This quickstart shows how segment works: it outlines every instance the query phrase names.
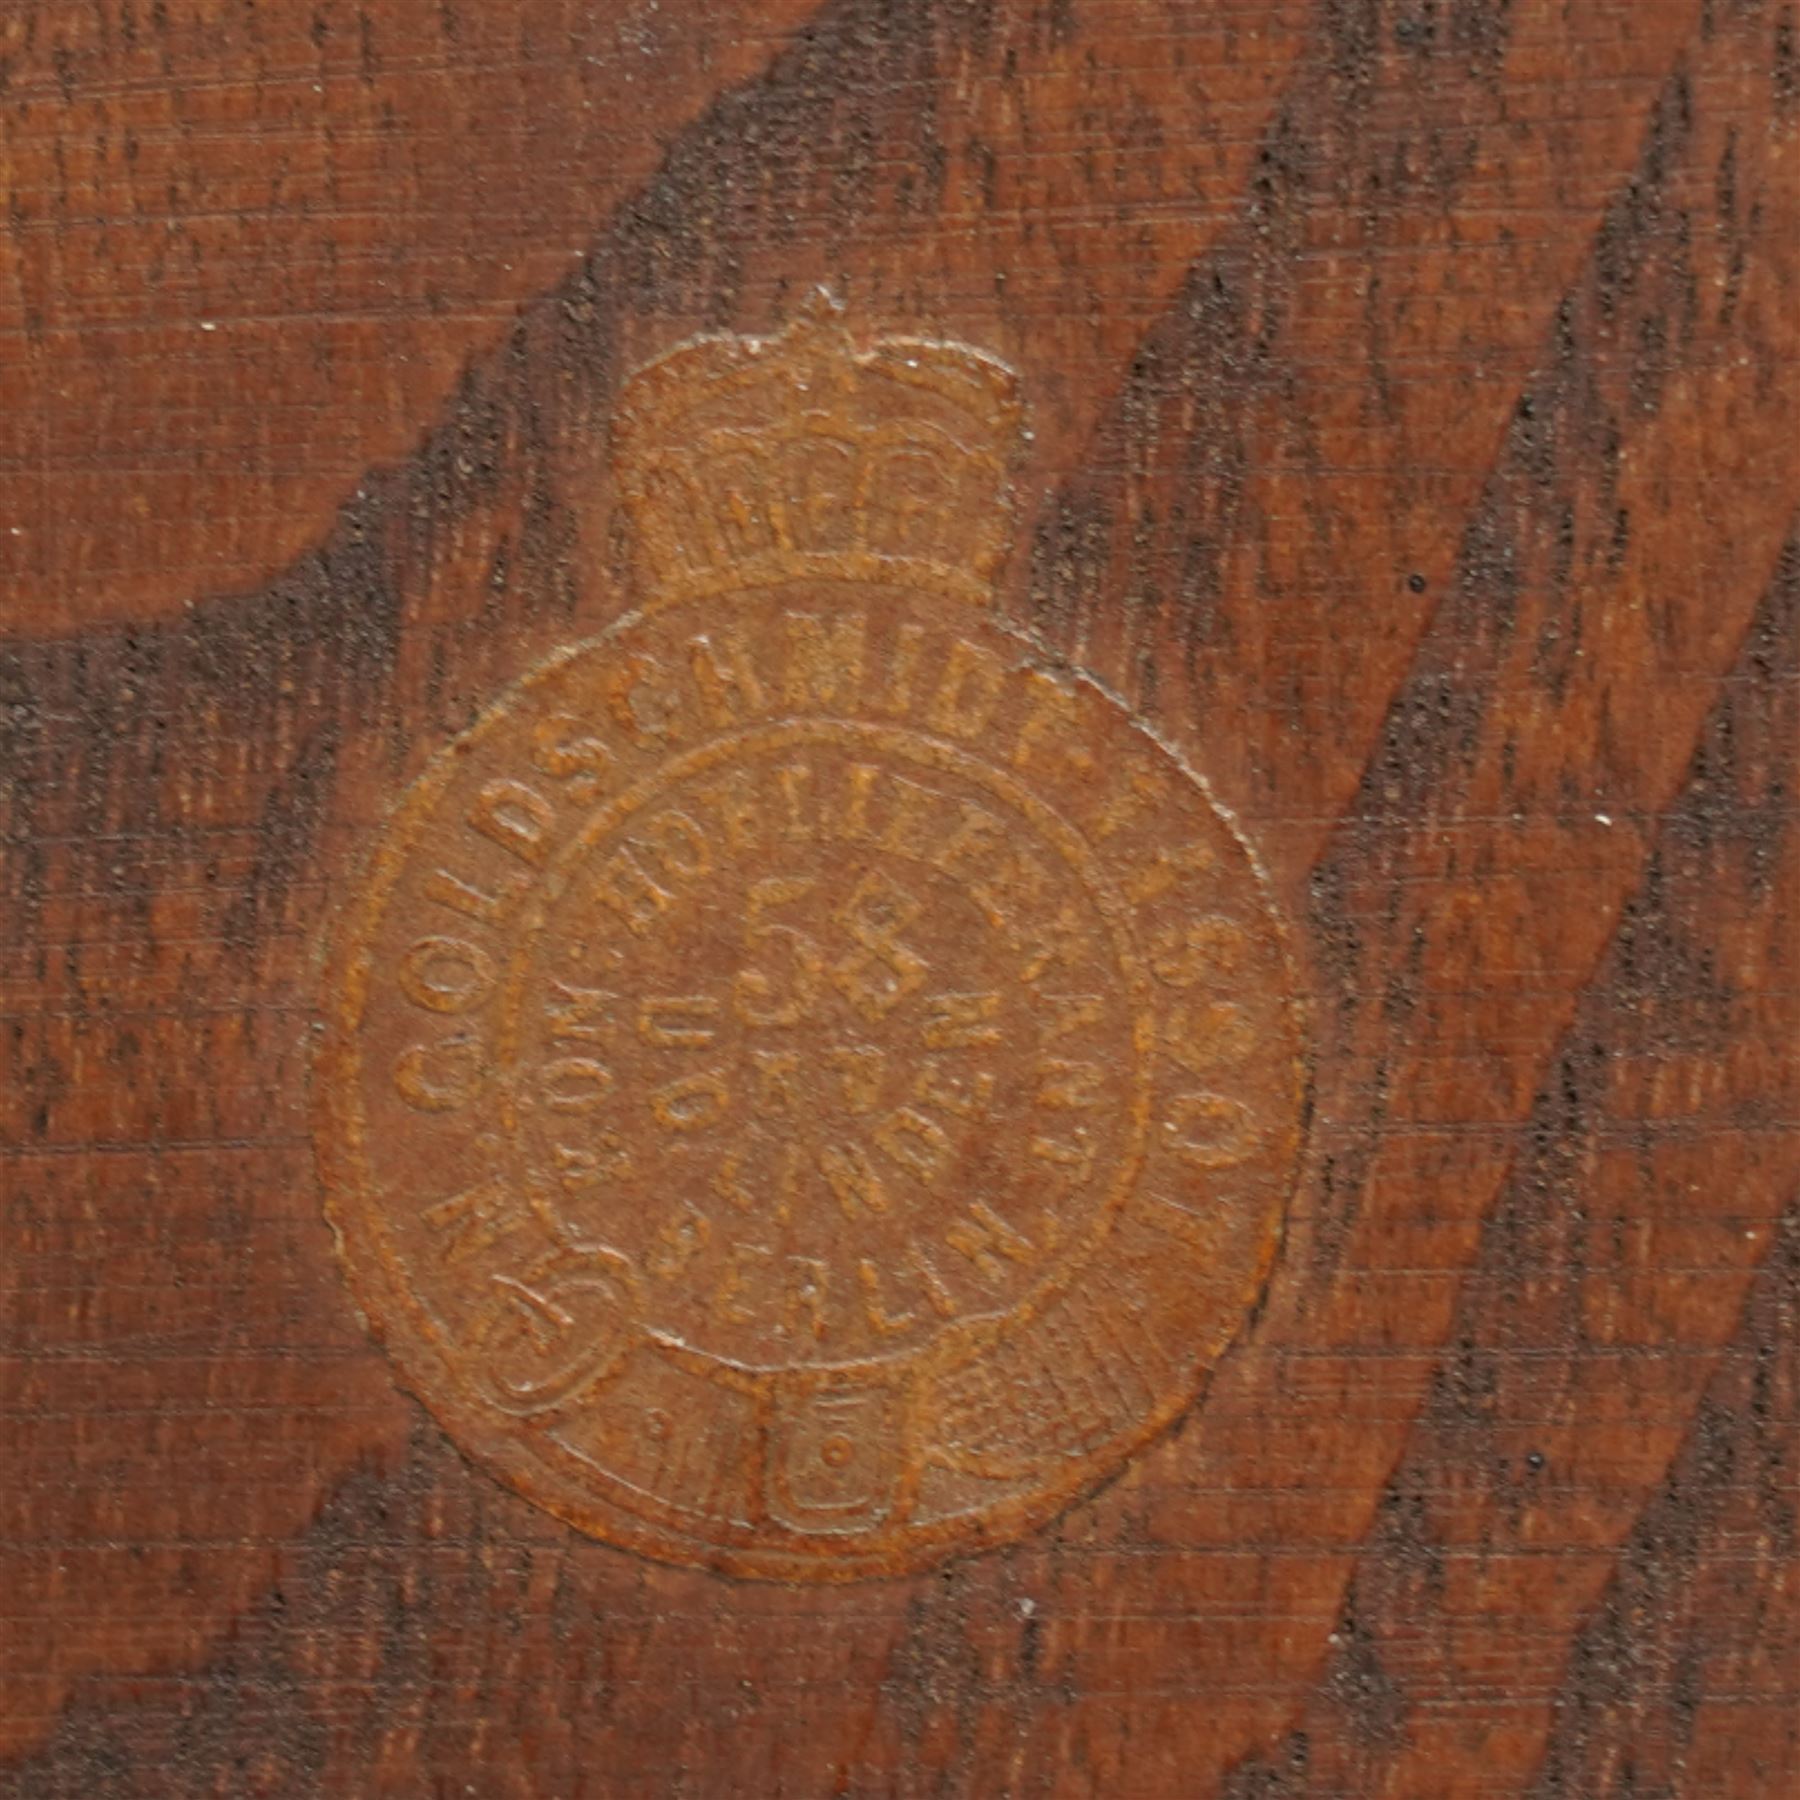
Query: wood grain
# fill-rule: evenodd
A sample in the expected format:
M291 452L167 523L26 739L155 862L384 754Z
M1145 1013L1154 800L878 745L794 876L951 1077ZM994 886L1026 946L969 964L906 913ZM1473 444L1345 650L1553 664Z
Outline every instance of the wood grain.
M396 0L315 9L34 1L1 24L0 539L0 911L0 1794L484 1795L1783 1796L1800 1784L1796 1506L1796 749L1800 744L1800 18L1782 0L1327 0L1138 5L957 0L469 8ZM1292 920L1316 1017L1314 1146L1268 1305L1192 1416L1100 1496L1014 1548L927 1576L826 1590L747 1586L649 1564L571 1533L461 1460L364 1335L333 1254L308 1140L306 1060L321 935L392 795L497 689L625 604L604 427L623 376L694 329L769 330L822 280L872 325L946 331L1020 370L1034 429L1005 601L1192 754L1261 849Z

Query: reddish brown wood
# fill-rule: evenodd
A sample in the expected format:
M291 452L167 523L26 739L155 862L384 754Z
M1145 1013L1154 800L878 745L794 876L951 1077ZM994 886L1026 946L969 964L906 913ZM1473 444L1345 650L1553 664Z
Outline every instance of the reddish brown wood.
M36 1L0 23L9 230L0 235L0 543L10 600L0 654L1 1135L0 1792L24 1796L322 1794L1783 1796L1797 1785L1795 944L1800 338L1800 21L1786 0L1645 0L1627 11L1542 0L1258 0L1221 7L830 0L825 5L262 8ZM654 1564L582 1538L463 1461L364 1334L333 1252L309 1141L306 1051L325 929L393 796L502 686L618 611L629 550L613 512L605 430L623 377L694 330L775 330L823 280L868 329L945 333L1018 369L1033 426L1004 601L1198 761L1265 857L1313 1005L1313 1142L1268 1302L1186 1422L1099 1495L1013 1547L918 1576L832 1588L749 1585Z

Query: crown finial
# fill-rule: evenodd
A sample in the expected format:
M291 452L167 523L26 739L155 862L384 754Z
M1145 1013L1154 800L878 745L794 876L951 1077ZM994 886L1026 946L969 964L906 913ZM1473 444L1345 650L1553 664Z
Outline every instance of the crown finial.
M808 295L785 331L774 337L706 336L677 347L640 370L627 384L613 434L614 474L634 532L638 573L647 606L806 578L894 582L986 603L1011 537L1009 470L1019 439L1021 412L1015 375L997 359L965 346L926 338L883 337L860 349L850 335L841 303L823 287Z

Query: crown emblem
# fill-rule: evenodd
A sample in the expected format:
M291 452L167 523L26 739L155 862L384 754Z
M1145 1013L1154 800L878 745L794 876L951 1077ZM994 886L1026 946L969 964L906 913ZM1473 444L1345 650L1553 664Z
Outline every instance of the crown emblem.
M641 369L627 384L611 441L618 489L632 526L645 602L654 608L685 598L817 578L898 583L984 603L1011 538L1009 469L1019 441L1021 411L1015 376L1003 363L968 347L920 338L885 337L859 349L845 328L838 306L822 293L782 334L768 338L709 335L676 348Z

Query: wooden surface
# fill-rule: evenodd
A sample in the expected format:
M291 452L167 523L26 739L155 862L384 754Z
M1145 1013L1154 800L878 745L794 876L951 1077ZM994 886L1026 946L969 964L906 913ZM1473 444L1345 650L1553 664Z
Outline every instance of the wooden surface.
M219 0L33 0L0 19L0 547L7 599L0 650L0 1168L0 1793L23 1796L464 1795L1784 1796L1800 1789L1800 1236L1795 1143L1800 19L1785 0L1228 0L1225 5L773 0L248 7ZM903 1580L787 1589L666 1568L581 1538L462 1460L365 1336L333 1252L309 1142L306 1066L322 930L391 795L507 681L616 612L624 557L606 478L606 422L623 375L696 329L777 329L821 280L872 326L950 333L1018 369L1033 422L1005 600L1193 756L1264 855L1314 1002L1312 1146L1268 1301L1191 1416L1098 1496L1011 1549Z

